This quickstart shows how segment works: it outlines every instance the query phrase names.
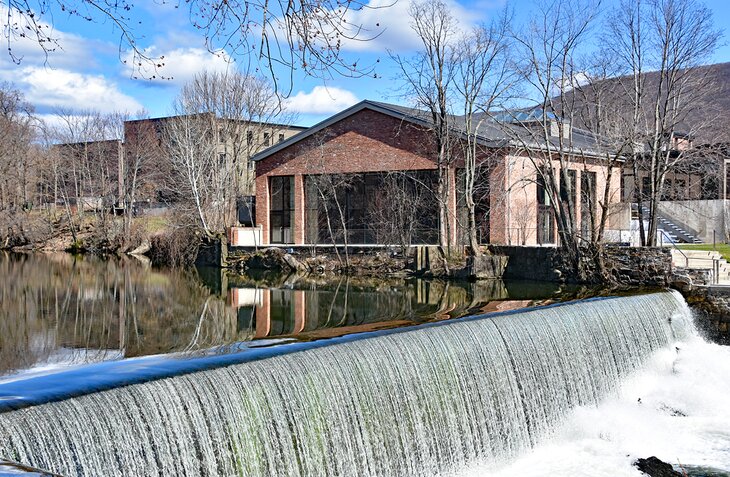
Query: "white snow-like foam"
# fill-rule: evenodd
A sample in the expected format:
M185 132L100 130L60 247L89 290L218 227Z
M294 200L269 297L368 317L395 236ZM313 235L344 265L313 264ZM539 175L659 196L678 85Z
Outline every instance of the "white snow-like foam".
M590 475L597 477L636 477L644 475L631 465L637 458L655 456L679 469L684 465L709 467L730 473L730 348L695 339L657 352L645 367L623 383L616 397L607 399L596 407L582 407L575 409L550 439L511 463L498 465L477 465L459 473L462 477L491 476L497 477L522 476Z

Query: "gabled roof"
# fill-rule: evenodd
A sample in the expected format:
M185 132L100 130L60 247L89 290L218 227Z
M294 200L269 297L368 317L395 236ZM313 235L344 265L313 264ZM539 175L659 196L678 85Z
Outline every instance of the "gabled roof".
M432 127L433 119L428 111L391 104L368 100L364 100L277 144L254 155L251 160L258 161L266 158L286 148L318 133L324 129L365 109L376 111L394 118L428 128ZM492 117L488 117L484 114L476 114L472 123L469 133L475 135L478 143L485 146L498 147L510 146L543 149L544 147L537 143L529 132L523 125L510 122L498 124ZM573 149L582 153L596 154L596 137L586 131L574 130ZM467 132L466 123L463 116L449 115L450 130L457 136L464 136ZM511 133L507 134L504 128L511 128ZM556 137L553 146L558 147L558 141ZM521 140L514 140L520 136Z
M259 161L279 151L316 134L326 128L361 111L368 109L411 123L428 128L433 124L430 114L426 111L387 103L383 103L369 100L364 100L285 140L251 157L252 161ZM497 146L503 145L507 139L505 135L499 129L492 125L486 127L480 125L477 139L481 144ZM457 134L464 134L465 130L463 117L451 115L452 131Z

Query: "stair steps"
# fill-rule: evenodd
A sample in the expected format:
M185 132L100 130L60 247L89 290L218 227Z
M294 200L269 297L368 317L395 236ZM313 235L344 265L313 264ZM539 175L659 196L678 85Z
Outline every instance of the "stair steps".
M730 284L730 264L723 258L719 252L715 251L683 250L671 249L673 267L680 268L687 268L699 270L713 270L714 265L717 260L718 272L717 282L720 284Z
M692 243L699 244L703 242L695 236L680 227L668 219L659 216L658 221L658 228L662 229L666 234L675 239L674 243Z
M699 244L704 243L697 236L683 228L669 218L661 215L657 216L657 225L659 240L664 243L682 243ZM632 206L632 220L638 220L639 214L638 215L639 210L638 205L634 203ZM645 220L648 215L648 211L646 209L642 208Z

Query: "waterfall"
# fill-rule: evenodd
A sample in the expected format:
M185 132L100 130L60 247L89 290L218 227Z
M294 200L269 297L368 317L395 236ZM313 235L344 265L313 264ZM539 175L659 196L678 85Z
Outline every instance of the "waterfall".
M507 459L535 445L576 405L592 405L616 390L621 379L641 365L652 352L692 333L691 318L682 297L673 291L645 295L592 300L513 313L470 318L399 330L248 362L108 390L0 414L0 456L65 475L148 476L166 475L245 476L441 476L474 461Z

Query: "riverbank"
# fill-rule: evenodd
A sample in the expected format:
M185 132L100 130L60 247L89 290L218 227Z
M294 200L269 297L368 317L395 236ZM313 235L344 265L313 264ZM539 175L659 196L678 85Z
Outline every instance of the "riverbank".
M89 212L82 216L74 216L70 223L66 215L58 213L43 213L37 212L28 215L22 225L9 226L0 237L0 249L16 252L30 252L34 251L53 252L69 251L100 255L124 253L132 251L150 242L153 237L167 234L174 228L169 216L146 216L134 217L126 232L123 218L104 214L100 215Z
M346 247L318 246L282 246L257 249L240 247L230 248L221 243L210 243L201 247L196 260L196 265L216 267L242 273L259 270L310 275L345 275L411 277L427 277L449 279L493 279L498 278L563 283L588 284L620 289L653 287L664 288L669 287L673 277L670 251L663 248L636 248L609 246L584 250L579 273L573 268L560 248L543 246L485 246L479 256L468 255L463 247L444 248L436 246L412 246L405 249L392 247L364 246Z
M409 247L365 246L298 246L286 245L262 248L227 247L226 238L212 239L188 229L176 227L174 218L166 216L143 216L134 218L130 230L125 235L122 217L98 217L88 213L85 219L75 223L73 233L63 218L31 228L33 233L21 232L12 243L5 239L5 248L15 251L68 251L74 253L88 253L102 256L131 254L148 257L154 265L184 267L192 265L211 266L243 273L254 270L317 275L351 275L382 277L429 277L445 279L490 279L499 278L567 283L582 283L617 288L670 287L674 280L670 254L668 249L606 246L581 249L580 270L576 270L560 248L545 246L484 246L482 255L474 256L466 253L464 247L414 246Z
M437 246L412 246L405 250L393 247L362 246L354 247L269 247L261 249L249 248L229 248L219 243L202 246L195 264L225 268L240 273L257 270L308 275L341 275L387 277L413 277L451 279L501 279L508 262L507 256L485 254L478 256L467 255L462 248L445 249Z

